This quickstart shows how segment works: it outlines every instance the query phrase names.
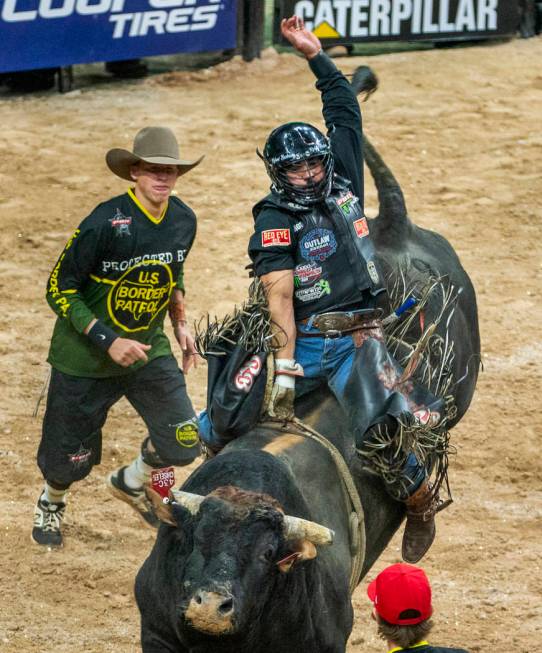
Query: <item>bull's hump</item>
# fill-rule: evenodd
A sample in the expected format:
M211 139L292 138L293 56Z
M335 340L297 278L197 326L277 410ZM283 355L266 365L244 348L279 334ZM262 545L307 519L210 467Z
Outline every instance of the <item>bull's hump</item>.
M301 444L306 440L303 436L291 434L286 434L276 437L262 448L262 450L267 452L274 456L278 456L283 453Z

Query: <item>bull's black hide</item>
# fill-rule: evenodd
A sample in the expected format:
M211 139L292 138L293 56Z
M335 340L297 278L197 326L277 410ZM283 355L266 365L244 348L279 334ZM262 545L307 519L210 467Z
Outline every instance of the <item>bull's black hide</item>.
M260 450L273 440L271 432L260 430L235 442L222 453L198 468L182 489L205 496L218 487L229 485L274 497L286 513L325 523L336 531L335 543L327 549L320 549L316 558L295 565L285 574L274 564L292 551L281 533L282 515L271 505L256 506L246 514L239 514L232 503L211 496L205 500L196 516L191 516L184 508L176 507L174 514L179 527L161 525L154 548L136 578L136 597L142 616L142 645L144 653L168 651L184 652L289 653L293 651L318 653L343 651L352 626L352 611L348 588L350 559L346 518L339 484L333 462L326 456L320 457L319 446L311 442L285 443L311 463L312 481L307 483L308 469L301 473L298 461L288 461L289 454L278 456ZM185 616L190 601L211 594L223 597L215 615L219 622L222 606L228 613L234 631L230 634L202 633L192 628ZM322 492L321 482L329 486Z
M205 496L218 487L231 485L275 498L286 513L323 524L336 532L333 546L318 549L318 557L300 563L284 574L273 564L292 550L280 533L281 515L272 504L256 506L244 516L227 501L210 497L204 501L195 517L179 506L173 514L178 526L161 525L154 548L136 578L136 596L142 619L142 644L144 653L174 652L179 653L335 653L344 652L353 621L348 585L351 561L347 512L335 464L323 446L295 435L282 434L278 438L264 428L259 428L229 444L223 452L197 469L182 489ZM458 384L452 386L458 411L451 426L464 416L472 397L477 378L480 348L475 294L471 283L449 243L438 234L416 227L408 218L401 188L371 145L365 143L365 156L379 192L380 214L371 223L371 232L384 267L389 273L401 267L409 282L437 276L461 290L452 322L439 324L440 333L454 340L455 354L449 371ZM366 547L362 577L377 559L402 521L403 507L386 494L379 479L360 470L339 404L323 388L309 395L297 408L302 417L330 439L342 452L355 477L365 513ZM233 631L226 635L194 630L184 615L188 605L198 605L212 595L217 618L230 617ZM413 325L412 340L420 337Z

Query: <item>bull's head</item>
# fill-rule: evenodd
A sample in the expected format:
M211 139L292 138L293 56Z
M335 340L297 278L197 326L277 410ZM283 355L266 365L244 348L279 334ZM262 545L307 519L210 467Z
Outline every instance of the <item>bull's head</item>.
M219 636L239 632L249 620L257 619L266 594L275 586L281 574L287 574L295 564L315 558L317 554L316 547L332 544L334 531L316 523L284 514L279 503L271 497L228 486L219 488L207 497L178 491L170 493L169 502L165 504L161 497L152 490L147 490L156 513L161 520L183 531L183 514L186 509L192 516L192 549L187 559L182 580L182 616L195 629L206 634Z

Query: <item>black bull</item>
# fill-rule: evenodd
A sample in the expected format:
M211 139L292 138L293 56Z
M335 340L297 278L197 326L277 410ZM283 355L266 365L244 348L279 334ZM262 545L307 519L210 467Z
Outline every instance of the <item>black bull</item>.
M183 486L184 491L207 497L193 514L177 504L167 518L175 526L161 525L155 546L136 578L136 596L142 619L142 644L144 653L176 652L319 653L344 651L351 630L353 614L348 586L352 561L347 510L337 469L326 449L316 442L291 433L276 434L262 426L228 445L223 452L197 469ZM450 426L461 418L469 406L476 384L480 346L474 288L449 243L439 235L417 227L409 221L401 189L372 146L365 142L365 156L379 192L380 212L369 226L385 270L404 269L408 281L429 275L442 277L461 291L447 335L455 342L455 358L451 361L453 378L463 380L452 389L458 411ZM403 505L390 499L379 480L360 469L348 433L348 425L336 401L323 391L314 393L299 406L299 415L339 447L352 471L364 509L366 541L362 578L384 549L405 515ZM305 537L293 541L284 536L282 512L330 527L335 533L333 545L316 547ZM218 488L234 486L250 493L235 497L227 490L219 490L219 496L207 496ZM300 554L296 563L283 559L292 553Z

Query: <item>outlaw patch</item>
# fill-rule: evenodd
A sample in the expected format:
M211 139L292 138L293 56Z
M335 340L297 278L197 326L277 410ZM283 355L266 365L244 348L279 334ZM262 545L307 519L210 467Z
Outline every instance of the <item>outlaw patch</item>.
M167 305L174 283L171 269L168 265L156 260L143 262L128 269L116 282L109 293L107 301L108 312L112 322L127 332L135 332L148 329L152 322Z
M248 393L253 385L255 379L260 373L262 369L262 363L260 357L256 355L254 355L240 367L236 374L235 373L234 383L237 389Z
M302 289L295 291L295 295L299 300L303 302L307 302L314 301L326 295L331 295L331 290L330 285L328 281L322 279L318 283L311 287Z
M297 288L305 285L312 284L319 280L322 274L322 267L313 262L296 266L294 270L294 286Z
M182 447L189 448L196 446L198 443L198 430L194 420L190 420L176 425L176 440Z
M291 244L291 238L289 229L274 229L270 230L266 230L262 232L262 247L279 246L287 246Z
M358 237L361 238L365 237L369 235L368 223L365 217L354 221L353 224L355 230Z
M132 217L128 216L124 216L121 211L117 207L115 215L111 218L109 220L114 231L116 236L122 237L131 235L130 228L132 221Z
M324 261L335 253L337 249L337 241L332 231L327 229L319 228L310 231L302 238L299 244L301 255L305 260L314 261Z
M345 195L343 195L336 200L337 205L341 210L344 215L348 216L352 212L354 207L353 205L357 203L358 199L352 192L348 191Z

